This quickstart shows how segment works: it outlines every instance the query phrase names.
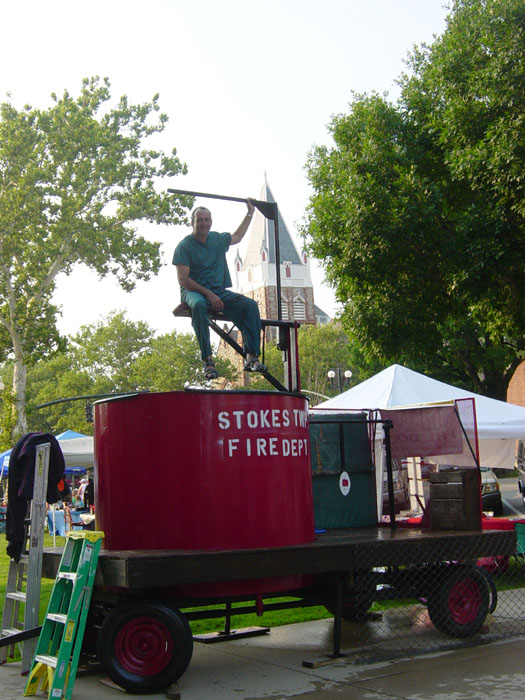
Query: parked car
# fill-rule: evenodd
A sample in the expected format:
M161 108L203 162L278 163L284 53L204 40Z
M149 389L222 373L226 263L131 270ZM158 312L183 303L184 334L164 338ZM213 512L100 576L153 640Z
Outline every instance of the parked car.
M481 467L481 487L482 509L484 511L492 511L497 516L502 515L503 509L502 499L498 480L492 469L485 467Z

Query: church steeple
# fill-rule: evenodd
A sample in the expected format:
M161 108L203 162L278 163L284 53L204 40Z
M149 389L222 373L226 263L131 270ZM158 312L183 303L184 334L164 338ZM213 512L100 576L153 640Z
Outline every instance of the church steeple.
M243 269L247 269L250 265L257 265L261 259L261 251L265 249L269 256L268 262L275 264L275 245L274 222L263 216L260 212L256 211L244 260ZM294 264L302 264L301 258L279 210L278 217L279 239L281 263L286 260ZM265 175L265 182L261 190L259 199L263 201L275 203L275 201Z
M235 290L257 301L262 319L277 319L277 294L274 225L273 221L268 221L257 209L252 222L252 228L247 234L247 247L243 258L237 250L235 258ZM306 255L300 255L285 223L279 211L278 224L279 234L281 285L281 307L283 320L295 320L303 324L327 323L329 319L314 303L314 295L310 272L310 264ZM226 357L238 367L241 380L245 384L249 382L249 376L242 372L242 358L233 351L222 339L219 345L219 354ZM274 202L265 172L264 182L259 199L263 201ZM276 340L276 328L268 327L265 332L268 341ZM239 331L234 329L229 332L242 344Z
M274 222L269 220L256 209L245 253L242 260L242 267L236 276L236 290L258 300L262 318L277 318L276 279L276 264ZM309 262L306 256L300 255L279 210L278 217L281 284L281 305L283 320L297 320L303 323L315 323L316 319ZM275 202L265 173L264 184L261 189L259 199L268 202ZM238 262L236 257L236 271Z

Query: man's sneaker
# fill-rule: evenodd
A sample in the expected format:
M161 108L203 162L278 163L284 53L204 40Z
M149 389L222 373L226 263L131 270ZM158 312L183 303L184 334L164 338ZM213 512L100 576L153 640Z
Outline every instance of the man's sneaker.
M244 371L249 372L256 372L264 374L267 373L267 366L261 363L257 357L254 357L249 360L247 360L244 366Z
M204 371L206 380L210 380L217 379L219 375L213 360L209 359L204 362Z

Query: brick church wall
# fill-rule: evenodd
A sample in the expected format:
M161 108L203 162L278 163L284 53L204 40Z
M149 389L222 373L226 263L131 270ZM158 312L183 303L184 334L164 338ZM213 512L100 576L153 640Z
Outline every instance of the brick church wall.
M523 361L516 370L509 384L507 394L507 402L521 406L525 406L525 361Z

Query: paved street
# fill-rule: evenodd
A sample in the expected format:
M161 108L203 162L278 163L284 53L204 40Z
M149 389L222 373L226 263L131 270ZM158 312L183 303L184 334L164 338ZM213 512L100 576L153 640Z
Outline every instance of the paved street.
M517 477L511 477L507 478L499 478L500 490L502 495L503 507L503 516L512 518L521 517L525 518L525 507L523 503L522 497L518 490Z
M173 700L255 700L263 699L330 700L522 700L525 683L523 660L525 653L525 638L435 653L428 655L370 664L357 664L350 650L346 656L315 668L306 668L302 661L327 661L326 653L330 647L332 623L329 619L275 628L267 636L210 645L197 644L191 666L167 696L164 692L146 696L152 700L161 700L167 697ZM94 674L77 677L72 700L118 700L123 697L122 691L108 683L105 675ZM23 695L26 679L21 677L19 663L0 667L1 700L19 700ZM351 625L345 625L344 644L353 644ZM39 689L35 698L47 698Z

